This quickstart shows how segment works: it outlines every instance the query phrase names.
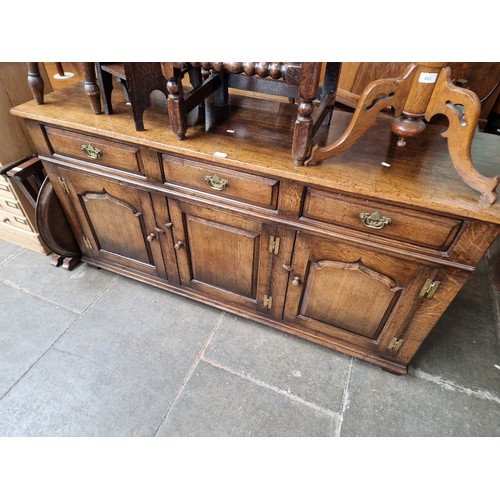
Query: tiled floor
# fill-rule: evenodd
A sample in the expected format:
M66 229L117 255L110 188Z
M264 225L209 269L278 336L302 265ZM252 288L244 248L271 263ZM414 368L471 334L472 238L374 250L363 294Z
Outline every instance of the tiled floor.
M84 264L70 272L50 266L49 258L0 240L0 436L500 436L500 340L491 277L485 260L459 295L417 355L407 376L396 377L364 362L189 300Z

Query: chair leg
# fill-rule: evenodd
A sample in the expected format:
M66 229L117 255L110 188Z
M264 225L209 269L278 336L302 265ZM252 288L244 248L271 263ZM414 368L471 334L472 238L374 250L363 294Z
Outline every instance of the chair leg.
M167 100L167 106L171 128L177 137L178 140L184 140L187 129L187 121L184 103L184 97L181 79L182 78L181 69L170 62L161 63L162 72L167 81L167 89L168 93Z
M305 160L308 156L310 151L314 125L312 117L313 109L313 101L316 96L318 87L321 67L320 63L308 62L304 62L302 66L301 71L298 91L300 100L298 107L298 112L294 127L293 141L292 146L292 157L296 166L303 165Z
M103 103L104 113L108 115L113 114L112 103L113 80L113 76L109 73L105 71L102 71L100 63L96 63L96 74L99 85L101 92Z
M84 63L80 63L80 65L84 79L84 89L88 97L92 110L96 114L100 114L101 112L100 91L96 81L95 64L93 63L86 62Z
M227 79L227 75L224 71L220 72L221 84L214 92L214 102L215 106L220 107L227 107L229 102L229 96Z
M39 67L38 62L27 62L28 70L28 83L31 90L36 103L40 105L44 103L44 83L39 71Z
M195 67L191 66L188 70L189 78L192 88L195 89L203 85L204 78L202 75L202 71L201 67ZM205 121L205 102L203 98L196 108L197 110L197 114L196 118L195 123L200 123Z
M320 99L321 101L328 100L327 111L324 119L322 125L329 126L331 122L335 100L342 63L340 62L327 62L321 95Z

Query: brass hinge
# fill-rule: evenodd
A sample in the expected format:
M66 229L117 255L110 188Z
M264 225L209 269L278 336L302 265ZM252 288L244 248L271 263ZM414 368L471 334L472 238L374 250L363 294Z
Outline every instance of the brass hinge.
M434 295L439 287L441 283L440 281L434 281L431 279L427 279L419 294L420 297L426 297L430 300Z
M272 236L270 236L269 251L271 253L275 253L273 254L277 255L279 251L280 242L280 238Z
M89 251L93 251L93 247L90 240L85 236L83 236L83 240L86 247Z
M264 295L264 297L263 304L264 308L271 309L272 307L272 296Z
M404 339L399 339L395 337L391 340L391 341L388 346L388 349L394 353L397 353L401 347L404 341Z
M65 194L68 195L70 194L70 191L65 178L63 177L58 177L58 180L62 187Z

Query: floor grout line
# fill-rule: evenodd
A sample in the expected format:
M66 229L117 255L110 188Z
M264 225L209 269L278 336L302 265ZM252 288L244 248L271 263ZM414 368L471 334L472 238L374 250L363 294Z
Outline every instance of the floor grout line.
M345 384L342 399L342 406L338 424L336 431L334 435L336 437L340 437L345 412L349 406L350 401L349 396L349 390L348 392L351 377L354 360L354 358L351 358L349 364L348 372Z
M500 404L500 398L496 395L486 390L476 389L471 389L460 385L450 380L444 378L438 375L432 375L418 368L411 368L410 374L416 377L436 384L445 389L452 391L456 390L465 394L476 397L480 399L494 402Z
M51 305L57 306L57 307L79 315L83 313L77 310L60 304L45 297L35 293L7 279L1 279L0 283L4 284L4 285L38 299L42 301Z
M339 416L338 412L320 406L315 403L306 400L283 389L278 388L258 379L256 379L242 372L233 369L209 359L203 357L202 360L208 364L214 367L225 371L245 380L249 381L255 384L285 396L294 401L302 404L310 408L336 418Z
M0 395L0 401L12 391L19 383L31 370L38 362L54 345L59 339L66 334L68 330L72 328L72 326L81 318L78 315L71 323L53 343L33 362L26 370L16 381L1 397Z
M103 291L97 295L97 296L81 313L77 313L77 316L66 329L62 332L60 336L56 338L52 344L36 359L16 381L4 394L0 396L0 401L15 388L18 384L48 351L53 348L58 341L80 320L89 309L109 288L116 280L116 278L113 278ZM76 312L61 306L64 309L72 312Z
M16 253L10 254L3 259L5 260L0 261L0 267L1 267L9 262L14 258L25 251L27 249L21 248L20 249L15 252Z
M158 432L167 420L170 413L173 408L178 400L184 388L190 379L200 361L203 357L204 353L210 344L214 336L227 313L223 311L219 316L217 320L209 334L200 351L196 357L186 376L182 382L180 387L176 393L164 416L161 420L158 426L152 436L157 436Z

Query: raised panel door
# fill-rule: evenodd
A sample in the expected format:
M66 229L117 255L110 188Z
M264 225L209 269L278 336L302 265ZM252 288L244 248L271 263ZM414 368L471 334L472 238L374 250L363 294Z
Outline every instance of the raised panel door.
M168 200L173 224L173 231L178 262L181 284L225 302L229 302L255 310L266 312L268 308L264 306L264 296L269 294L272 254L269 250L269 241L271 230L266 224L234 214L175 200Z
M150 196L147 192L57 167L57 178L51 175L51 179L59 192L59 198L68 198L72 208L68 215L83 254L96 261L113 264L165 279L176 281L175 268L167 272L159 239L164 237L166 229L159 226L156 221Z
M293 256L284 312L284 319L325 335L373 350L385 350L394 338L398 338L422 300L420 293L427 279L436 276L436 269L388 254L367 249L362 246L298 233Z

